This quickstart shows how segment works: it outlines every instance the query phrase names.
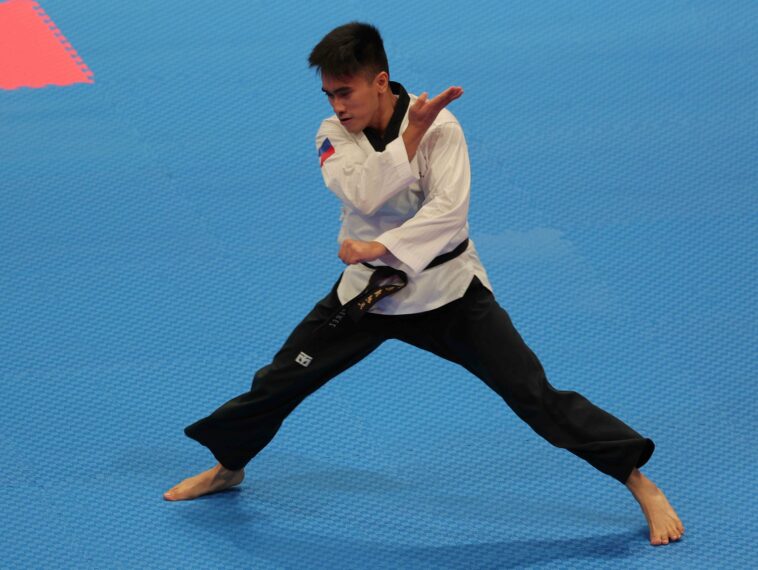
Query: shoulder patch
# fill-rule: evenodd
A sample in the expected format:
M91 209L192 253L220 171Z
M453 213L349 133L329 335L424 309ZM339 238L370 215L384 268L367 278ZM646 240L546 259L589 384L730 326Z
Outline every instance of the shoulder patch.
M335 153L335 149L328 138L326 138L319 149L318 154L320 161L320 166L323 166L324 162L333 154Z

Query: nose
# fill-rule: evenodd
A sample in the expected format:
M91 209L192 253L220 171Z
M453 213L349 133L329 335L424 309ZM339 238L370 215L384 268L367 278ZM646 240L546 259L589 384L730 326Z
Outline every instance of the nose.
M332 105L334 112L338 115L343 114L346 109L344 103L339 101L340 100L335 99L332 103Z

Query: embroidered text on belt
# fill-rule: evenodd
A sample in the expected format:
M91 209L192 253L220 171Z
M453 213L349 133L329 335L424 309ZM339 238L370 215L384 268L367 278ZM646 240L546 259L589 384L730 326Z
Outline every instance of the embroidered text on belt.
M374 270L367 285L358 295L343 305L329 320L329 326L336 327L346 314L354 321L358 320L378 301L384 297L395 293L407 285L408 279L406 272L387 266L374 266L365 262L361 262L365 266ZM467 238L451 251L436 257L426 266L424 270L437 266L462 254L467 248L469 239ZM381 283L386 280L393 280L389 283ZM336 323L332 323L336 318Z
M345 328L338 326L348 317L348 322L355 323L362 318L377 301L384 297L395 293L407 285L408 279L406 272L387 266L373 266L367 263L362 264L374 269L366 287L356 296L343 305L333 313L309 335L294 360L303 367L309 367L311 363L320 353L321 348L329 344L336 335L350 333ZM468 237L453 250L434 258L424 270L438 265L456 257L465 251L468 245Z

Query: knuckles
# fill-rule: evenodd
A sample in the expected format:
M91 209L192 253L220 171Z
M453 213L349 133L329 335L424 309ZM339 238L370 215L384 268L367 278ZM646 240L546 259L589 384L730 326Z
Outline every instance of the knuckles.
M357 262L359 257L358 252L358 248L355 240L345 239L342 243L338 256L342 261L348 264L352 264Z

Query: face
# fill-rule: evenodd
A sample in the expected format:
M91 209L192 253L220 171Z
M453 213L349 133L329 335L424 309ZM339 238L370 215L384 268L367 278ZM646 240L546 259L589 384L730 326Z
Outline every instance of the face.
M381 72L371 79L364 74L338 78L322 75L322 90L326 95L335 113L344 127L351 133L358 133L368 126L380 123L380 94L386 92L388 85L388 77L386 72Z

